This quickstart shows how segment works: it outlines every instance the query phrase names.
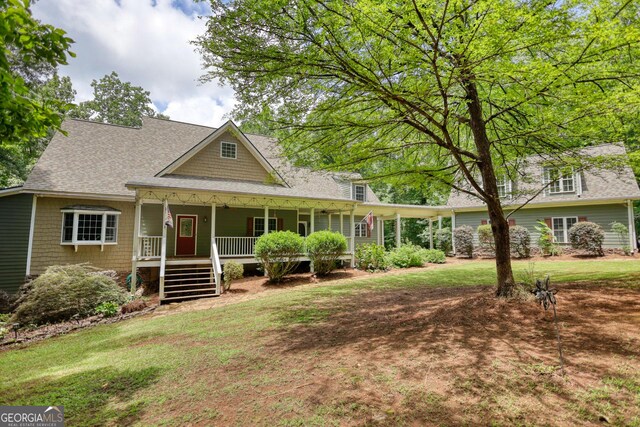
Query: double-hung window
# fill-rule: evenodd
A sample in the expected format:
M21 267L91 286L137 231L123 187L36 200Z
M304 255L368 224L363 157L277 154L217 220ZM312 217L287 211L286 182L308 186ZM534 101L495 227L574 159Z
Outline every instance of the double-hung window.
M355 237L367 237L367 226L368 226L366 222L359 222L354 224L355 226Z
M264 221L264 217L254 217L254 228L253 226L254 237L258 237L263 235L265 230L264 227L265 222ZM274 232L277 228L277 218L269 218L269 232Z
M560 168L545 168L544 173L545 184L548 184L548 193L551 194L572 193L576 192L575 174L572 168L558 169Z
M62 209L62 223L61 244L78 246L79 245L112 245L117 244L118 220L121 211L106 207L78 206L71 206Z
M500 198L509 198L511 197L512 189L512 183L510 179L506 176L502 176L497 178L497 182L498 194Z
M362 202L366 201L366 186L364 185L354 185L354 199L358 201L362 201Z
M553 217L552 220L552 228L554 237L557 243L568 243L568 232L571 227L578 222L578 217Z

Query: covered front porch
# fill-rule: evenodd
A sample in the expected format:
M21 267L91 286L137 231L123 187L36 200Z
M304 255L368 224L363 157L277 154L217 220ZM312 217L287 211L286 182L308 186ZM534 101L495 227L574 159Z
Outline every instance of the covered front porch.
M220 295L220 282L223 264L231 260L245 264L255 264L255 243L260 236L275 231L288 230L305 237L317 230L329 230L342 233L347 241L347 250L342 259L353 267L355 249L358 244L367 243L384 244L384 230L383 221L392 220L396 222L397 245L400 245L400 234L401 218L429 218L430 225L442 212L427 207L402 205L372 204L346 200L293 199L194 192L138 189L135 213L132 266L133 273L140 267L159 267L159 283L161 300L170 299L172 291L177 297L187 292L192 271L199 271L208 295ZM366 219L370 212L373 217L373 228L368 227ZM310 261L304 252L299 255L302 261ZM167 291L166 287L183 287ZM199 296L195 290L193 296Z

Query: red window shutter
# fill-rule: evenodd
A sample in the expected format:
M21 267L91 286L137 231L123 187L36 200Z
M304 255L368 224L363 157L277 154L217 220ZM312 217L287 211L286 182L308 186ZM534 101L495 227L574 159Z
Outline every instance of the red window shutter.
M253 227L254 222L253 221L254 218L252 217L248 217L247 220L247 236L249 237L253 237L254 232Z
M284 227L283 220L283 218L278 218L277 221L277 231L283 231Z
M481 220L481 225L487 225L488 221L487 223L487 220Z
M550 218L544 218L544 221L547 226L547 227L552 228L552 219Z
M508 222L509 227L515 226L516 224L516 223L515 219L509 219Z
M587 220L588 222L587 217L581 216L583 217L578 217L578 222L587 222Z

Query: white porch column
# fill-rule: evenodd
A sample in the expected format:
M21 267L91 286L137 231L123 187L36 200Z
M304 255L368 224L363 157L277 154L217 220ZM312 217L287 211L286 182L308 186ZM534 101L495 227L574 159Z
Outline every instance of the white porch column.
M385 246L385 227L384 229L385 222L383 217L380 221L381 225L380 229L381 231L381 245Z
M396 246L398 249L401 245L401 217L399 213L396 213Z
M161 252L160 268L159 289L159 294L160 300L164 298L165 271L166 263L166 252L167 232L167 228L166 221L168 209L168 200L164 198L163 203L163 214L162 221L163 227L162 231Z
M263 234L268 234L269 232L269 208L268 206L264 206L264 230Z
M434 248L433 243L433 219L429 218L429 237L430 249L432 249Z
M628 219L629 241L629 245L632 252L635 253L637 248L636 247L636 234L634 216L633 201L628 199L627 203L628 209Z
M350 233L351 239L350 243L351 261L351 267L353 268L355 265L355 217L354 219L355 214L354 210L350 210Z
M438 228L439 230L442 229L442 216L439 215L437 218L438 220Z
M454 235L454 231L456 227L456 220L455 211L452 210L452 214L451 219L452 223L451 227L452 239L452 250L454 256L456 253L455 240Z
M310 223L309 228L310 226L309 234L313 233L315 230L315 208L311 208L310 211Z
M216 203L212 203L211 206L211 214L210 218L211 224L211 237L212 241L215 237L216 235L216 207L217 209Z
M332 231L332 214L329 213L328 216L328 230L331 231Z
M343 216L343 212L341 211L339 215L340 227L340 232L343 236L344 234L344 225Z
M141 199L137 199L135 204L134 219L133 243L132 248L132 261L131 284L131 292L133 295L136 291L137 281L137 259L139 255L139 241L141 217L141 211L142 203Z

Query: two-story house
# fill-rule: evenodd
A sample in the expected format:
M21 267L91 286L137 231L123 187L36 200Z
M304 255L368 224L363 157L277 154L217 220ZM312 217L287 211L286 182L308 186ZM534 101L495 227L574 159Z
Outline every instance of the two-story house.
M613 169L593 166L577 170L570 167L558 168L539 157L532 157L525 161L520 180L501 177L498 186L505 214L509 216L509 225L522 225L530 231L534 247L539 237L535 227L539 221L544 221L553 232L556 242L562 245L568 245L568 230L577 222L588 221L599 224L605 231L604 246L608 248L618 248L626 246L636 249L633 202L640 199L640 191L632 170L628 165ZM469 225L475 229L480 225L489 223L486 207L480 200L464 193L453 190L446 205L451 209L453 226ZM580 155L592 158L618 157L623 160L627 159L624 146L616 144L603 144L581 150ZM628 227L629 233L622 238L611 229L614 222L619 222Z
M383 220L396 221L396 243L400 244L400 217L433 219L451 212L443 207L395 205L382 203L358 174L325 173L292 166L280 153L274 139L256 135L245 135L230 121L218 129L168 120L144 118L142 127L134 128L77 120L66 120L63 126L68 135L56 134L22 187L0 190L0 289L14 293L27 276L40 274L50 265L88 262L97 267L124 272L146 270L149 276L159 279L162 300L219 294L220 267L228 260L255 264L254 245L259 236L274 230L289 230L305 236L317 230L329 229L342 233L348 240L346 262L352 262L355 245L366 242L384 242ZM374 215L373 229L363 220L370 212Z

